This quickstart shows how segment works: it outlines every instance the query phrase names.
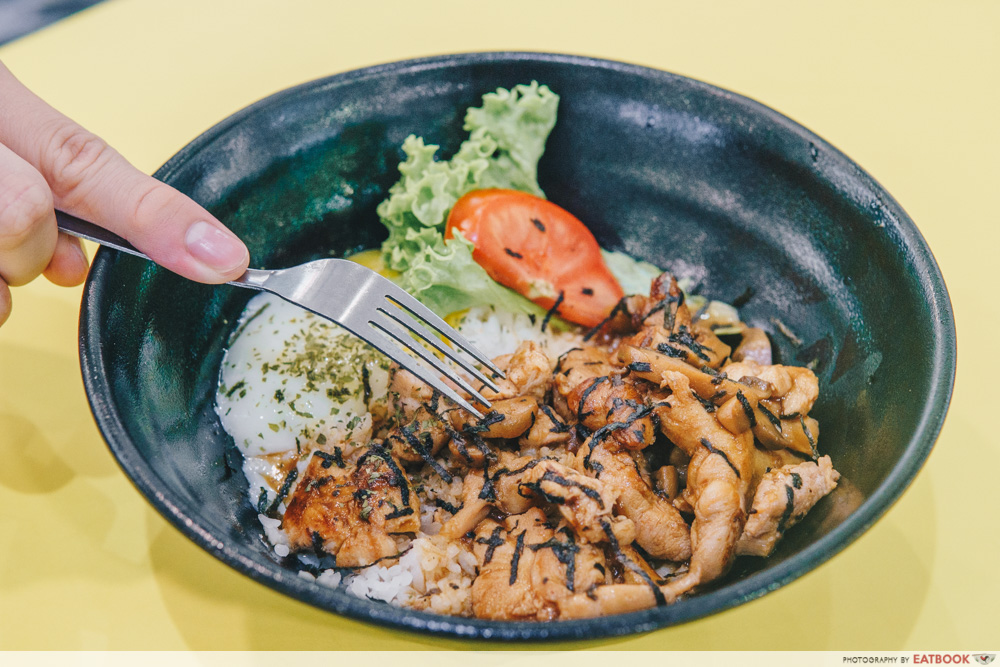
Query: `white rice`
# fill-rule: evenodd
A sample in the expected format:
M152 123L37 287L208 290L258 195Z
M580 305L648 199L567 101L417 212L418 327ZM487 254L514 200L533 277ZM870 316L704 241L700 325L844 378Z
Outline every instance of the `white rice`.
M546 331L541 331L542 321L537 317L533 319L525 313L512 313L489 306L470 309L459 318L456 328L490 358L513 353L521 342L530 340L536 342L545 349L552 358L557 357L581 343L580 333L576 330L565 332L558 332L547 327Z

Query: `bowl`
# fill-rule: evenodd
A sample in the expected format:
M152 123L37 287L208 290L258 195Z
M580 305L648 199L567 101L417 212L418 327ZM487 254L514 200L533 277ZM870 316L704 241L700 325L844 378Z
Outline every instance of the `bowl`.
M821 138L773 110L731 92L662 71L584 57L525 53L478 53L399 62L332 76L275 94L233 115L186 146L155 174L209 208L248 243L256 267L276 268L378 246L385 235L374 210L396 178L402 142L412 132L452 153L463 139L462 116L487 91L537 80L561 95L559 118L540 165L539 180L548 197L584 220L604 247L621 250L694 278L705 296L741 304L744 319L771 332L778 361L814 366L822 388L814 413L822 425L821 451L830 455L844 479L783 541L770 559L740 558L729 575L707 590L673 605L601 619L543 623L501 622L447 617L392 607L308 582L283 565L264 542L240 472L240 458L212 408L224 343L251 293L190 283L143 260L101 249L85 286L79 348L86 390L99 427L124 472L161 514L204 550L260 583L331 612L396 627L437 634L509 640L590 638L640 632L697 618L762 596L823 563L863 533L899 498L929 454L946 414L955 372L955 326L943 279L924 240L904 211L872 177Z

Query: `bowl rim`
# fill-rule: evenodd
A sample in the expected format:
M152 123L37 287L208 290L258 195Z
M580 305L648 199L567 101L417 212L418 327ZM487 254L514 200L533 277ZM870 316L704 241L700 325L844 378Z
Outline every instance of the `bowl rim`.
M891 225L896 229L928 303L933 329L932 377L928 397L905 450L882 484L842 523L798 553L766 570L673 605L596 619L547 622L501 622L443 616L374 602L311 583L275 563L265 568L240 552L240 544L227 544L213 535L211 528L186 511L184 501L170 491L132 447L125 425L111 400L110 379L102 372L104 360L100 337L99 295L117 252L101 247L95 258L83 292L79 334L80 362L86 393L98 427L123 472L162 516L208 553L252 579L282 593L325 610L379 625L464 639L545 641L590 639L640 633L701 618L757 598L792 581L838 554L883 516L909 486L928 457L944 423L954 386L957 350L954 316L943 276L925 240L901 206L872 176L821 137L780 113L748 97L691 78L644 66L586 56L539 52L499 51L450 54L385 63L331 75L281 90L246 107L213 126L178 151L153 176L166 182L191 156L249 116L303 93L384 75L446 69L474 64L532 62L609 70L670 84L680 84L754 114L812 143L852 179L877 193Z

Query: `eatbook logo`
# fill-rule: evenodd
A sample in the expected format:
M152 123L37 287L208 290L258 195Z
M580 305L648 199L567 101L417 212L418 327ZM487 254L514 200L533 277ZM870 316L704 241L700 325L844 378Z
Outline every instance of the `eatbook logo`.
M977 654L973 656L976 662L981 665L987 665L993 662L995 658L995 654L987 654Z

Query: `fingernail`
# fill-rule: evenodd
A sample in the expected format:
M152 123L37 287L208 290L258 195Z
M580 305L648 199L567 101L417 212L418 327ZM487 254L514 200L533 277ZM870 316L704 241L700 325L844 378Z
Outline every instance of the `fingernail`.
M238 238L227 230L223 230L205 221L200 221L193 224L188 230L185 237L185 242L188 252L199 261L211 268L222 273L227 273L245 263L248 257L248 250Z

